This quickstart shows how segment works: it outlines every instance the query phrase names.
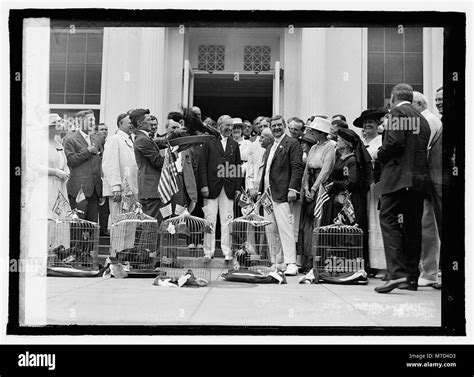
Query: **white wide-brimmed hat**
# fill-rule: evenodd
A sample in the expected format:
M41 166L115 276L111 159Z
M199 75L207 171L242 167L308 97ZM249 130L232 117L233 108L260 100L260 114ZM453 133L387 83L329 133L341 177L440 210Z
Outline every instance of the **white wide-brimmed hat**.
M331 123L326 119L318 117L315 117L312 123L306 127L312 129L329 134L330 132Z
M243 125L242 119L240 118L233 118L232 120L234 125L238 124Z

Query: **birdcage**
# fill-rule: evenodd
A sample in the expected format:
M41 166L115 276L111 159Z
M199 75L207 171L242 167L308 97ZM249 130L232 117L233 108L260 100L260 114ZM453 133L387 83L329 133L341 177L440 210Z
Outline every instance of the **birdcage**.
M359 227L341 224L334 224L315 228L312 238L312 244L314 259L314 272L317 280L319 274L324 273L336 276L339 274L364 270L363 249L363 231Z
M257 214L259 206L256 206L255 209L248 214L233 220L230 225L230 238L232 255L239 266L263 273L269 273L271 264L269 246L268 241L268 237L266 233L266 227L272 223L272 222Z
M186 274L190 268L196 277L205 279L209 281L211 277L211 272L209 259L205 258L203 246L205 234L213 232L210 222L201 218L191 216L186 209L180 215L164 220L161 224L159 230L160 255L159 258L159 269L165 272L168 277L179 277Z
M118 262L125 266L128 276L131 277L135 274L142 276L146 274L158 275L159 271L155 267L157 253L158 231L158 223L156 219L143 213L141 207L138 203L135 211L121 214L116 216L111 227L110 236L110 256L117 259Z
M59 267L86 270L94 270L98 269L99 231L100 227L97 223L83 220L78 217L76 212L72 212L71 218L61 219L48 219L48 240L49 244L47 264L49 268Z

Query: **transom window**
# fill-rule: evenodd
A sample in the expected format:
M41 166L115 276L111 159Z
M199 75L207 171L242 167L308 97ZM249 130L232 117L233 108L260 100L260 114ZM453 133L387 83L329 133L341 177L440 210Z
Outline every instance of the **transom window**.
M198 69L208 71L224 71L225 67L225 45L199 45L198 58Z
M244 46L244 71L253 71L257 72L264 71L269 71L271 63L271 46Z

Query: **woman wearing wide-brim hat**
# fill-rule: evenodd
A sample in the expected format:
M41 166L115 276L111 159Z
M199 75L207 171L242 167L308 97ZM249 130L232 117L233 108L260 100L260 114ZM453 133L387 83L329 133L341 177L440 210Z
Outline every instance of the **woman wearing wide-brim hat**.
M368 265L367 208L367 195L370 185L373 180L372 175L371 158L357 133L350 129L339 129L337 132L336 158L333 169L328 181L331 183L328 193L330 199L323 206L320 226L333 224L343 208L344 203L343 199L349 195L353 206L355 219L348 219L347 224L352 225L357 224L364 231L363 253L365 264Z
M354 126L362 128L363 141L372 159L374 182L370 187L368 195L368 238L369 258L370 272L376 273L378 271L380 272L379 277L383 277L386 267L385 255L382 235L380 225L378 205L379 193L379 187L378 183L381 172L381 165L377 159L378 150L382 145L382 137L378 132L379 127L383 124L383 120L387 113L387 110L383 108L372 108L364 111L361 114L354 122Z
M305 170L303 175L302 194L303 200L300 219L300 231L298 239L298 246L300 255L302 255L302 266L304 271L309 271L313 266L311 241L312 233L314 226L314 209L317 195L320 185L325 183L330 175L335 161L335 143L327 138L330 132L330 122L323 118L315 117L311 124L306 127L306 132L302 140L314 140L315 142L308 153Z

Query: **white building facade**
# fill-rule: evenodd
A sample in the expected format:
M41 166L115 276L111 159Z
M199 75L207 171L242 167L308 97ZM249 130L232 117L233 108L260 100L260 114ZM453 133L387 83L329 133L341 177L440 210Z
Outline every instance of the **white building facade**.
M315 114L345 114L349 124L366 108L384 106L389 98L391 89L396 83L407 82L427 96L430 110L435 113L434 98L436 89L443 85L443 28L184 28L105 27L96 29L67 30L51 29L50 53L50 110L64 116L89 107L95 111L97 120L107 124L110 132L115 132L117 115L133 108L147 108L159 119L159 132L163 132L167 113L192 105L200 106L204 118L208 116L216 120L219 115L226 114L252 121L258 115L269 116L279 114L287 118L296 116L305 120Z

